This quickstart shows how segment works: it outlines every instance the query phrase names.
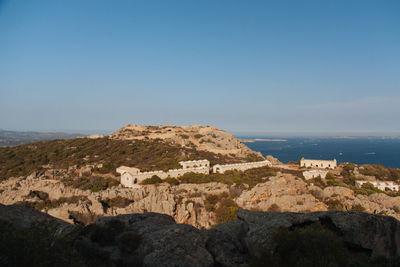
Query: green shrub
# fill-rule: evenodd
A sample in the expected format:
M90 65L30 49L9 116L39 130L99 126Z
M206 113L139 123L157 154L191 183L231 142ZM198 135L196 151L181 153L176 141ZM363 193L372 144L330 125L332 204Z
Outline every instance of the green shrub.
M365 212L365 208L359 204L355 204L357 205L353 205L351 208L351 211L364 212Z
M164 181L161 178L156 175L154 175L150 178L144 179L141 183L142 185L157 184L161 183Z
M322 180L320 176L319 177L313 178L306 181L308 184L312 184L311 183L315 185L313 186L317 186L323 189L327 186L326 185L323 180Z
M325 204L328 206L328 210L337 210L342 211L344 210L344 206L342 202L340 200L334 199L330 199L326 201L325 200Z
M70 186L83 190L89 190L93 192L96 192L104 190L119 185L119 183L117 180L110 178L106 178L99 176L91 176L89 177L84 177L76 178L66 177L61 180L62 182L68 186Z
M365 164L367 165L362 165L359 169L360 173L364 175L373 176L380 180L384 180L399 181L400 179L400 169L396 169L385 167L381 165L377 164Z
M216 219L218 224L231 221L237 218L236 212L239 208L239 206L232 200L227 198L223 198L225 199L222 199L218 206L218 207L215 212L216 216Z
M195 173L191 172L190 173L186 173L182 175L179 179L181 183L193 183L198 184L203 183L207 183L212 181L212 175L208 175L199 173Z
M332 172L328 172L325 177L326 180L335 180L335 176Z
M193 136L195 137L193 138L199 139L203 137L205 135L197 134Z
M114 207L123 208L129 205L134 202L134 201L127 198L121 197L122 196L117 196L117 197L109 199L109 198L102 200L102 204L103 202L105 206L106 204L106 207Z
M175 185L179 185L179 183L178 179L169 177L165 179L164 180L164 181L173 186Z
M212 194L207 195L204 201L206 211L211 212L211 211L215 211L215 206L218 202L219 201L225 198L227 198L230 196L225 192L218 195Z

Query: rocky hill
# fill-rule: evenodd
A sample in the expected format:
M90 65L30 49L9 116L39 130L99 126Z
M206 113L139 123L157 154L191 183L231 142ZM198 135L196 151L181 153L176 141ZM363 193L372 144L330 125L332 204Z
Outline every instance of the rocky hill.
M199 150L206 151L218 154L229 155L234 155L239 157L256 156L263 157L260 153L255 152L250 149L239 140L229 133L212 126L167 126L139 126L131 124L126 126L111 134L109 138L123 140L159 139L163 140L186 147L190 147Z
M278 213L251 212L244 210L237 210L237 219L230 222L221 224L209 230L199 230L186 224L178 224L169 216L155 213L131 214L98 218L95 223L86 227L69 225L49 216L18 206L5 206L0 204L0 236L1 242L0 259L4 266L48 265L69 266L230 266L300 266L326 266L398 266L400 251L400 222L391 217L352 212ZM31 218L34 213L33 224L25 223L24 218Z

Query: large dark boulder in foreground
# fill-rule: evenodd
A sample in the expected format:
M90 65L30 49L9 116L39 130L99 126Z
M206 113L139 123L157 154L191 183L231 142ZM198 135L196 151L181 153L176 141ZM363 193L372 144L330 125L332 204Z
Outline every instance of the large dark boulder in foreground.
M243 210L237 211L238 218L233 221L219 225L209 230L200 230L189 225L176 224L170 216L155 213L131 214L98 218L95 224L84 227L68 224L43 213L25 207L0 205L0 220L11 224L15 230L28 228L31 223L39 221L54 225L59 237L68 237L72 245L65 248L76 251L72 255L79 255L80 259L73 261L88 266L245 266L249 263L254 266L265 265L267 261L270 266L288 266L291 257L297 260L298 256L289 255L293 248L289 252L287 262L278 255L293 237L299 245L292 242L288 245L301 246L300 237L304 239L313 238L326 237L330 240L316 240L330 250L334 250L331 255L326 255L317 249L304 257L303 262L312 262L315 255L314 266L321 266L320 262L341 257L337 262L332 262L331 266L341 266L337 263L347 262L348 258L362 259L363 265L354 266L386 266L392 259L400 256L400 222L391 217L354 212L347 212L283 213L268 213ZM10 257L0 252L0 259L4 265L10 265ZM379 257L383 265L373 265L372 259ZM285 229L280 236L276 234ZM336 251L336 245L340 246Z
M375 215L359 212L343 212L337 211L306 213L293 213L289 212L281 213L275 213L255 212L244 210L237 211L238 219L243 224L242 228L249 228L244 239L251 253L256 253L255 248L264 247L268 249L272 249L274 244L271 239L274 232L281 227L284 227L292 229L319 222L325 227L331 230L341 237L351 246L370 253L372 257L382 256L389 257L393 257L400 256L400 225L399 221L392 217L387 216ZM237 224L237 222L231 222L224 225L216 226L231 234L232 230L227 229L228 225Z

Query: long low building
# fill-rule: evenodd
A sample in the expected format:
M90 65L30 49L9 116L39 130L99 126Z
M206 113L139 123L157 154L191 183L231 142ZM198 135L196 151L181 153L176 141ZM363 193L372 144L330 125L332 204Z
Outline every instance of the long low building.
M270 166L272 165L270 161L266 160L262 161L254 162L243 163L229 164L223 164L225 165L218 164L213 166L213 173L223 173L230 170L235 170L244 171L249 169L262 167L266 166Z
M131 167L122 166L116 169L117 173L121 174L121 184L126 187L136 188L140 187L140 183L144 180L150 178L155 175L162 179L170 177L178 177L190 172L206 174L209 174L210 170L210 162L207 160L199 160L195 161L183 161L179 162L183 169L171 169L167 171L157 171L141 172L140 169Z
M326 169L324 168L335 169L337 166L337 161L336 159L332 160L322 160L308 159L302 158L300 161L300 167L313 168L319 168Z

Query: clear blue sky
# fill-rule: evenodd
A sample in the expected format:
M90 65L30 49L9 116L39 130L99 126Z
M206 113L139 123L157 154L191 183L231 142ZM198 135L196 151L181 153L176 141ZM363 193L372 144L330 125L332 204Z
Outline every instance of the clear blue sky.
M48 1L0 0L0 128L14 130L62 130L67 131L114 130L129 123L148 125L170 124L177 125L205 124L236 132L400 132L400 1L332 1L190 1L81 1Z

